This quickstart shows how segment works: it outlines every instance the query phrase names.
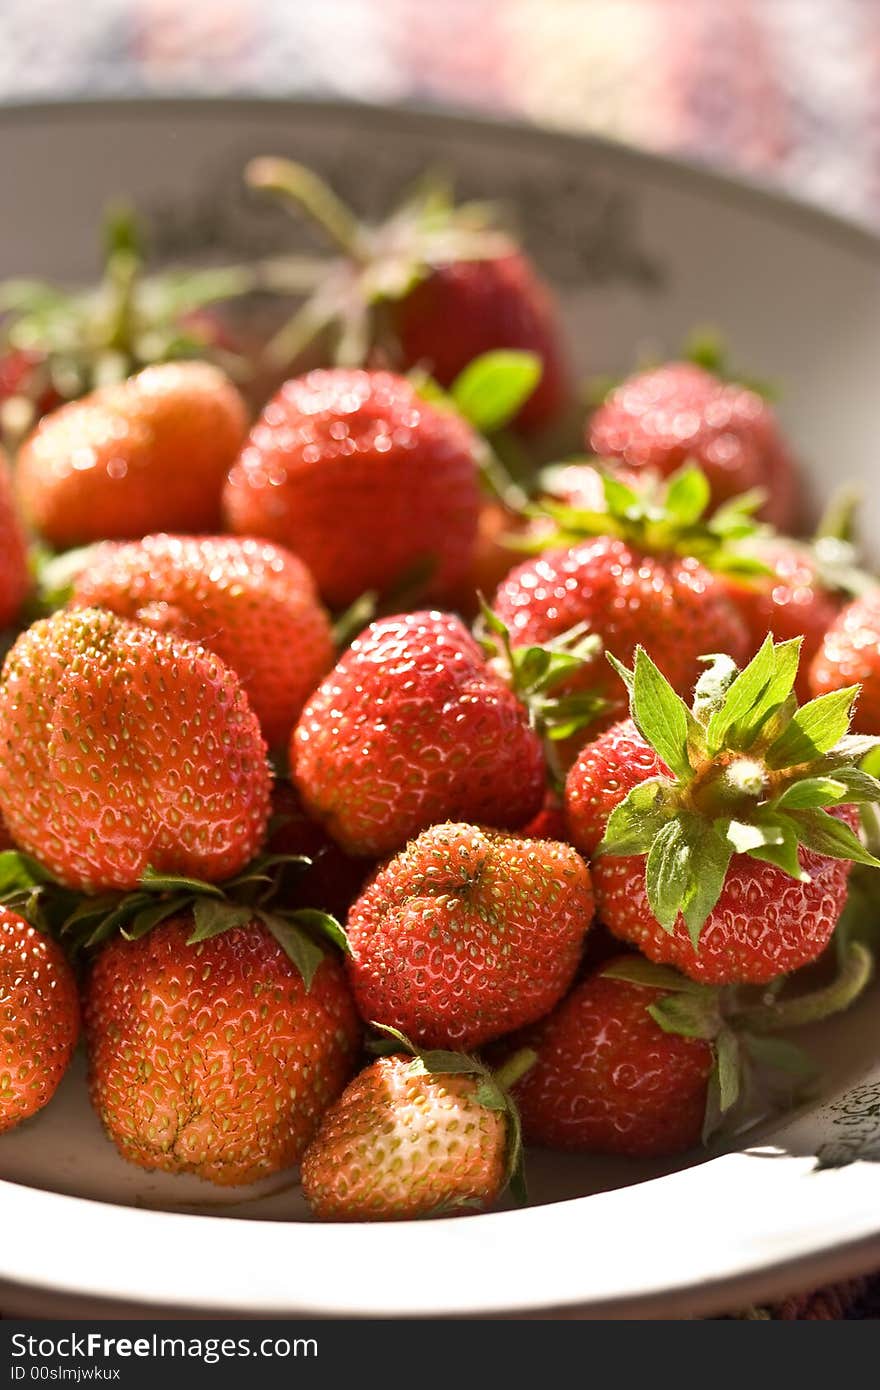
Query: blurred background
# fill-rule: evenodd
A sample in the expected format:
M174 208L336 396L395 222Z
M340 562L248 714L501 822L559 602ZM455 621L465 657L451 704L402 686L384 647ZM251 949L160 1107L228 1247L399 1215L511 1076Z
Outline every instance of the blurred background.
M450 107L518 116L541 124L595 133L722 168L779 187L873 226L880 225L880 3L876 0L448 0L432 5L422 0L83 0L0 0L0 102L85 96L217 93L307 94Z

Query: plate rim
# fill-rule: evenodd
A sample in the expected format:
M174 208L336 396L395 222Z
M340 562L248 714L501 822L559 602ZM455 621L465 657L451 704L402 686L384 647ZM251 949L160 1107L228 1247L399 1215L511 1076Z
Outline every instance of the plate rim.
M689 1273L669 1284L635 1281L632 1290L616 1289L606 1295L555 1298L530 1296L514 1303L489 1297L480 1304L470 1301L465 1309L453 1301L445 1308L432 1297L417 1306L377 1311L374 1304L285 1299L281 1292L256 1304L230 1296L227 1282L204 1298L191 1296L198 1270L187 1264L185 1274L174 1265L168 1301L137 1295L137 1274L144 1264L143 1236L151 1222L160 1249L194 1249L194 1222L206 1223L205 1232L233 1251L235 1227L272 1233L273 1245L283 1232L336 1232L335 1239L354 1245L351 1236L380 1241L384 1233L417 1233L420 1241L429 1231L462 1230L461 1218L445 1218L430 1222L330 1225L298 1221L260 1221L127 1206L57 1193L0 1180L0 1224L7 1236L17 1214L22 1228L32 1231L28 1208L46 1198L64 1212L63 1247L73 1253L88 1249L100 1277L89 1274L84 1288L77 1253L71 1277L21 1278L0 1259L0 1297L10 1294L20 1308L64 1299L113 1316L168 1316L327 1319L617 1319L710 1316L856 1275L880 1260L880 1214L871 1230L841 1240L828 1228L810 1251L791 1254L764 1253L747 1266L725 1274ZM509 1218L528 1215L537 1224L540 1212L549 1212L574 1235L570 1218L600 1202L613 1209L631 1200L634 1192L648 1202L661 1184L667 1188L685 1182L690 1171L713 1177L715 1188L737 1191L733 1163L749 1155L728 1153L688 1169L627 1187L516 1212L496 1212L466 1218L471 1232L484 1223L513 1225ZM873 1211L880 1213L880 1164L857 1163L861 1187L870 1189ZM95 1226L114 1221L123 1212L129 1238L102 1247L94 1236ZM797 1166L792 1185L799 1188L815 1174L794 1156L772 1160ZM497 1267L518 1255L515 1236L513 1246L493 1253ZM58 1234L52 1210L44 1214L43 1229ZM803 1234L805 1239L813 1214L804 1200ZM190 1280L185 1293L172 1287L177 1276ZM363 1249L344 1252L363 1264Z
M490 112L482 113L418 101L404 101L398 104L302 95L288 97L253 94L201 96L166 92L147 96L141 94L35 100L14 98L0 107L0 132L6 126L33 121L71 120L103 114L135 114L144 119L167 119L169 114L190 119L215 118L231 108L254 119L268 112L311 114L322 120L348 120L362 117L381 125L399 125L402 118L415 123L426 132L452 127L461 132L504 142L513 138L575 155L587 148L600 157L622 162L668 183L671 178L695 191L741 203L798 225L823 239L841 242L850 252L880 263L880 228L875 229L852 215L836 213L756 176L719 170L682 155L666 155L593 133L539 125L528 120Z

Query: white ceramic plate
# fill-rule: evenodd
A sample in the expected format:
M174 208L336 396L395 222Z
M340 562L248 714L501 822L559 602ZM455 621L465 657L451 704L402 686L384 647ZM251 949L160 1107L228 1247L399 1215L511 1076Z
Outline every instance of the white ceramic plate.
M145 1312L338 1316L678 1316L717 1311L880 1265L880 1037L877 990L850 1015L818 1031L814 1049L825 1063L824 1101L777 1132L751 1134L744 1152L694 1158L681 1170L536 1153L530 1166L535 1205L526 1210L402 1225L324 1227L308 1223L297 1189L250 1191L242 1201L192 1180L144 1174L116 1157L87 1105L81 1065L74 1068L47 1111L0 1140L0 1311L65 1315ZM110 196L128 193L149 211L156 245L169 256L244 255L290 243L291 222L242 194L239 171L248 155L284 152L323 168L364 210L376 209L426 165L453 170L462 190L508 201L534 254L561 292L579 365L585 372L626 370L640 347L674 351L695 322L722 327L737 363L781 383L784 415L817 500L847 477L866 485L866 535L880 529L877 410L880 399L880 243L869 234L793 203L675 164L587 140L439 116L348 107L253 101L173 102L39 107L7 111L0 120L0 184L6 191L0 238L0 276L31 273L76 278L94 274L96 213Z

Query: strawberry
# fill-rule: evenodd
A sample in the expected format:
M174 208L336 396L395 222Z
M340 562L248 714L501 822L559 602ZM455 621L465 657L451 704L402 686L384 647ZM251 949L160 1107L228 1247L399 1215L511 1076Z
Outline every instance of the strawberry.
M475 357L494 350L524 350L537 356L541 377L516 415L517 426L529 430L549 425L561 412L570 398L570 374L560 317L551 291L514 239L491 226L491 209L478 203L454 207L445 189L422 186L381 224L365 226L312 171L279 158L260 158L249 164L246 174L250 186L270 191L309 215L333 243L338 256L318 267L313 296L270 346L270 355L287 367L314 334L336 329L335 361L344 366L360 365L376 352L400 368L425 367L442 386L449 386ZM283 258L273 264L275 288L289 289ZM291 266L295 281L302 281L302 259Z
M652 960L674 964L694 979L711 983L764 983L816 960L828 943L844 906L851 862L879 866L854 833L856 804L880 801L880 783L857 765L875 741L846 735L857 686L799 706L792 692L798 667L799 639L775 645L770 637L742 673L729 658L717 658L698 683L692 711L678 697L642 648L637 649L633 672L619 668L630 687L633 719L615 726L583 749L566 782L566 809L572 843L592 858L598 914L615 935L634 944Z
M713 1056L709 1040L667 1032L649 1011L649 1005L664 997L663 992L613 978L600 971L580 981L557 1008L525 1035L538 1060L514 1089L527 1142L544 1147L636 1156L668 1155L694 1148L702 1134Z
M757 487L766 492L762 517L782 529L793 530L798 519L797 472L771 406L759 395L740 383L728 381L692 362L672 362L631 377L614 389L588 422L588 447L601 458L620 460L630 469L649 469L668 477L688 459L697 461L710 481L713 503L718 504Z
M16 510L8 463L4 454L0 449L0 627L6 627L16 618L31 585L25 536Z
M564 993L576 972L594 907L589 871L578 853L568 845L499 834L461 823L448 823L427 829L381 869L349 911L347 932L351 953L347 970L361 1016L404 1032L417 1043L431 1047L475 1048L544 1015Z
M102 385L117 382L148 365L182 357L213 358L239 369L243 366L234 343L213 304L239 296L254 287L254 272L246 267L214 267L198 270L171 269L145 275L143 237L130 208L117 206L107 210L103 228L104 260L102 280L96 285L74 290L37 280L13 280L0 284L0 312L5 311L0 331L0 414L4 431L17 443L34 421L67 400L76 399Z
M298 558L269 542L225 537L192 538L159 534L125 544L106 544L88 551L88 561L75 580L71 604L76 607L101 607L160 630L170 631L206 647L238 674L270 747L284 746L306 700L333 662L334 646L328 617L318 600L311 575Z
M69 1064L79 1034L79 1007L77 987L70 965L56 943L13 912L0 907L0 1133L10 1129L45 1106L52 1097Z
M825 582L817 558L808 546L779 537L773 537L756 545L756 554L768 567L769 573L750 576L731 575L727 581L727 593L748 626L750 650L756 650L769 631L781 641L800 636L803 641L796 691L801 700L809 697L809 666L840 607L841 599Z
M300 797L289 781L277 779L273 786L267 850L270 854L307 856L311 862L293 881L288 890L289 900L296 906L322 909L344 920L350 907L362 890L371 868L369 861L350 857L330 838L320 825L306 814Z
M305 808L348 853L374 857L393 852L429 825L456 818L487 825L518 826L537 812L544 796L545 774L540 740L529 724L527 711L493 668L458 618L436 612L416 612L375 621L357 638L307 704L294 731L290 757L293 774Z
M288 382L267 405L231 471L224 494L224 508L232 531L266 537L290 548L307 563L325 600L334 607L349 604L367 589L387 593L423 566L429 571L425 588L434 595L452 589L470 565L479 509L475 435L453 411L428 404L406 380L386 372L335 370L314 372Z
M250 1183L298 1162L324 1110L340 1093L353 1067L361 1032L340 964L329 956L322 959L307 982L267 928L244 912L242 924L195 941L191 914L174 915L138 940L113 939L98 955L87 981L84 1009L92 1102L121 1156L145 1168L196 1175L222 1185Z
M555 791L548 787L543 806L520 832L526 839L551 840L566 842L568 833L564 807Z
M596 529L602 532L594 538L548 550L512 570L493 598L493 609L517 643L543 643L579 623L600 637L607 651L628 662L638 643L649 639L659 664L677 692L690 692L699 674L702 654L719 650L741 660L749 650L745 626L727 595L724 580L706 566L744 565L749 572L754 566L727 549L727 532L748 532L748 517L732 505L717 526L700 522L708 500L708 483L698 469L686 468L672 479L663 498L641 496L614 477L604 477L605 511L551 506L550 513L560 523L562 540ZM603 665L597 655L580 678L606 700L605 721L621 717L626 708L625 689Z
M862 690L855 708L854 729L865 734L880 734L880 588L874 588L847 605L828 628L809 670L809 685L815 695L820 696L858 682Z
M502 254L478 260L460 260L436 266L393 306L392 320L405 367L422 364L441 385L449 387L469 361L490 350L502 348L530 351L538 357L543 370L538 385L516 416L516 424L525 431L550 425L562 412L570 396L569 372L558 309L550 290L523 252L512 243Z
M53 547L64 548L92 540L138 538L151 531L218 531L221 493L225 477L246 435L245 409L239 393L217 368L198 361L152 366L122 383L104 387L51 413L24 442L18 455L17 486L27 520Z
M270 786L265 744L239 679L215 656L187 641L134 624L98 609L60 612L37 623L19 637L7 657L0 682L0 740L7 751L0 767L0 809L15 841L39 859L63 884L87 890L133 887L148 867L220 880L235 873L260 848L266 828Z
M509 1182L517 1191L521 1153L519 1121L505 1085L533 1060L530 1054L513 1059L510 1067L495 1077L475 1059L447 1052L412 1055L401 1051L375 1060L352 1081L337 1102L329 1108L302 1162L303 1192L314 1214L321 1220L392 1220L424 1217L465 1208L482 1208L493 1205Z
M810 1062L785 1040L771 1036L844 1010L861 994L871 976L871 954L862 946L852 945L832 982L794 998L746 1000L742 990L714 990L633 956L617 957L580 981L550 1015L520 1036L537 1060L512 1089L527 1142L552 1148L643 1157L664 1156L686 1152L736 1114L738 1127L765 1114L769 1101L792 1100L792 1080L810 1074Z
M525 529L525 518L511 510L501 502L487 498L480 507L475 545L469 569L449 597L451 605L470 620L479 612L479 595L492 595L522 557L507 542L508 537L514 537Z

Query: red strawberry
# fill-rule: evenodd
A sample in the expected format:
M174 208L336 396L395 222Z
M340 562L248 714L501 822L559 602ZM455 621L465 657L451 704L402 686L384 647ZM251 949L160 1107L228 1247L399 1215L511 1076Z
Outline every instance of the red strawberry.
M655 658L676 691L690 692L702 668L699 657L720 650L742 660L749 650L744 625L725 592L722 581L695 558L671 553L654 555L613 536L600 536L568 548L551 550L514 568L496 593L492 607L517 644L544 643L581 622L601 638L606 650L627 663L639 642L650 642ZM607 700L606 719L619 718L626 706L623 686L597 656L582 679Z
M417 612L376 621L357 638L305 707L291 743L291 767L306 809L348 853L375 857L398 849L421 830L437 822L457 818L488 825L519 826L538 810L544 795L545 775L540 739L529 726L526 710L487 662L481 650L457 618L435 612Z
M5 627L15 619L31 585L25 537L16 509L8 464L4 453L0 449L0 626Z
M759 486L767 491L762 517L782 529L792 530L799 516L796 470L772 409L758 394L739 383L727 381L691 362L673 362L633 376L615 388L587 425L588 448L605 459L619 459L632 469L651 469L666 477L689 459L697 461L709 478L715 504Z
M460 1057L460 1071L452 1070L454 1058L444 1053L442 1072L431 1072L432 1054L414 1058L402 1053L380 1058L359 1074L327 1112L302 1164L303 1193L317 1218L327 1220L390 1220L422 1217L458 1207L487 1207L497 1200L519 1160L519 1129L504 1088L472 1059Z
M809 992L786 996L753 995L740 986L725 990L707 987L633 955L617 957L582 979L554 1012L520 1037L537 1059L514 1088L526 1139L549 1147L647 1157L673 1154L690 1149L725 1122L737 1132L775 1108L788 1108L798 1095L798 1074L802 1079L813 1071L809 1058L790 1042L774 1036L845 1010L859 997L872 976L871 954L865 947L852 941L842 953L836 977Z
M615 726L583 749L567 778L566 803L571 841L592 860L598 914L616 936L634 943L651 960L673 963L692 978L712 983L764 983L814 961L826 947L844 906L851 861L876 864L852 831L857 821L849 802L880 800L880 784L856 767L866 749L843 738L854 693L799 710L791 693L797 670L798 641L774 646L769 638L747 669L738 675L731 661L721 659L701 680L691 714L640 648L631 674L634 719Z
M39 351L12 347L7 344L6 350L0 353L0 426L5 437L18 438L38 418L61 403L62 398L47 378L45 355Z
M487 352L507 349L528 351L540 359L541 377L515 419L526 430L545 426L558 416L570 397L569 367L560 318L551 290L510 236L492 228L487 204L452 205L446 190L422 186L380 225L363 225L310 170L277 158L254 159L246 172L250 185L276 193L317 222L339 253L320 269L313 297L269 349L279 362L289 364L314 332L336 329L336 361L347 366L360 364L376 352L401 367L425 366L439 383L449 387L473 359ZM279 288L285 289L283 262L278 269Z
M450 605L471 620L479 612L479 595L490 596L521 558L518 552L506 543L507 538L525 530L525 518L511 511L499 502L487 499L482 504L479 515L476 540L470 567L450 597Z
M299 796L290 782L277 779L272 790L272 810L266 849L269 854L306 855L313 862L293 878L288 890L289 900L295 906L321 909L344 921L351 905L361 892L371 867L369 861L350 857L330 838L320 825L306 814Z
M349 912L347 931L351 952L347 970L362 1017L395 1028L424 1046L472 1049L536 1019L551 1009L568 987L577 968L594 907L589 871L578 853L566 845L492 833L467 824L448 823L426 830L378 873Z
M326 1108L339 1094L351 1072L361 1032L340 965L327 956L319 965L309 987L270 933L255 921L191 945L192 917L176 915L139 940L115 939L101 951L90 974L84 1002L92 1103L122 1156L144 1168L192 1173L222 1185L249 1183L297 1163Z
M0 767L0 808L14 839L66 884L87 890L133 887L147 867L217 881L235 874L260 848L267 824L270 783L265 745L239 679L214 655L193 644L126 621L104 611L87 609L58 613L35 624L18 639L6 659L0 684L0 740L7 751Z
M846 687L855 682L861 683L861 692L856 705L853 728L863 733L880 734L880 589L873 589L856 599L844 608L826 632L809 672L810 688L816 696Z
M304 704L334 660L334 646L328 617L318 600L311 575L295 556L267 542L225 537L192 538L159 534L126 544L108 544L92 551L74 586L72 605L106 608L160 630L170 631L209 648L238 674L270 747L284 745Z
M57 944L13 912L0 907L0 1133L10 1129L45 1106L52 1097L69 1064L79 1034L79 1005L76 983L69 964Z
M517 416L517 425L529 430L549 425L563 410L571 392L558 308L549 289L526 256L512 245L504 254L485 259L457 261L436 267L394 306L393 321L406 366L423 365L442 386L450 386L469 362L486 352L502 348L530 351L539 358L542 368L541 380Z
M771 568L769 574L738 578L730 575L727 581L727 592L745 621L748 629L750 649L756 651L769 631L780 641L800 636L804 639L796 691L801 700L809 697L809 665L840 608L840 600L824 584L816 561L807 547L779 538L762 543L756 552L760 560Z
M105 538L138 538L151 531L218 531L220 520L220 497L225 477L246 435L245 409L238 391L219 370L199 361L152 366L120 384L102 388L49 414L23 444L18 456L17 485L27 519L48 542L60 548Z
M342 607L369 589L387 593L423 566L430 571L425 586L433 595L453 589L470 565L479 509L475 436L454 412L428 404L408 381L389 373L338 370L314 372L288 382L266 407L229 477L223 501L230 527L238 533L263 536L289 547L307 563L326 602Z
M552 1148L637 1156L667 1155L685 1151L700 1143L714 1054L709 1041L699 1037L688 1037L665 1030L648 1011L649 1005L664 997L663 991L612 978L601 972L580 981L558 1007L524 1036L539 1059L514 1089L527 1142Z
M560 802L557 793L552 789L548 788L545 798L544 804L534 817L525 825L520 833L527 839L567 841L567 826L564 807Z

